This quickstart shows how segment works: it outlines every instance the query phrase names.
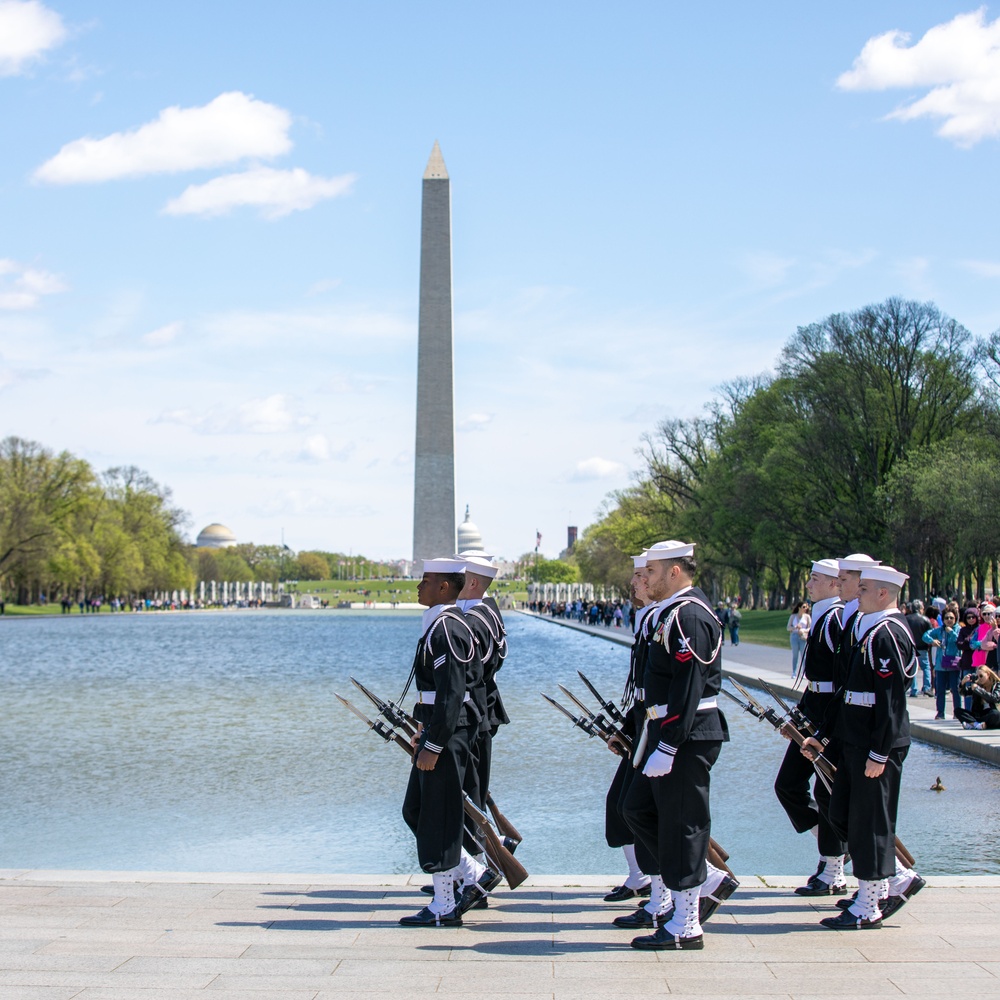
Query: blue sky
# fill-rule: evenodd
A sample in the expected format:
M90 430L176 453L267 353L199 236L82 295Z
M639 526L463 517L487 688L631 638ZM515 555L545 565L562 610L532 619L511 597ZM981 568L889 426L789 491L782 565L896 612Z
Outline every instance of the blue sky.
M550 556L565 545L565 526L591 524L604 495L629 483L641 436L663 418L696 415L722 381L767 369L797 326L895 295L931 301L981 336L1000 328L1000 249L996 234L1000 77L1000 9L937 2L747 3L505 4L501 10L460 3L116 3L0 0L0 409L3 431L84 456L98 468L135 463L169 486L191 517L191 538L210 520L226 522L241 540L347 550L388 558L410 555L421 172L437 139L452 177L458 515L468 503L491 551L511 558L532 547L537 529Z

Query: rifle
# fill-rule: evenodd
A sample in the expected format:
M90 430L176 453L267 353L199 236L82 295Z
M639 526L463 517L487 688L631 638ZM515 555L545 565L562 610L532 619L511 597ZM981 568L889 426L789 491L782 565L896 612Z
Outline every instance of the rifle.
M622 712L614 702L604 699L593 684L589 680L580 670L577 670L578 675L598 702L600 706L614 722L620 725L624 725L626 720Z
M601 716L595 716L563 686L559 685L560 689L566 694L590 716L591 722L578 718L548 695L542 693L542 697L571 720L579 728L592 738L596 735L606 742L611 735L620 740L625 749L624 753L614 750L619 756L628 757L632 751L632 741L623 733L613 727L601 730L596 723L601 719L606 727L607 723ZM715 866L724 870L732 877L733 873L727 864L730 856L717 842L710 838L708 853L708 860Z
M798 705L789 706L771 686L760 677L759 682L764 690L774 699L797 728L806 730L810 736L815 736L817 730L815 726L801 710ZM823 740L824 746L829 741Z
M408 736L412 736L417 732L418 722L395 703L381 699L352 676L350 681L378 708L379 712L394 727L402 729ZM522 838L518 831L500 811L490 793L487 791L487 804L501 835L515 848L521 842Z
M768 722L783 735L794 742L801 748L806 740L792 723L777 716L772 709L763 707L740 685L730 677L730 683L747 697L749 704L744 704L729 692L724 690L722 691L743 707L748 712L757 718ZM813 761L816 772L828 790L831 790L837 767L820 752ZM915 868L915 862L911 853L897 836L894 841L896 856L909 868Z
M467 817L477 825L485 840L484 849L503 874L511 889L517 888L528 876L528 872L504 845L490 824L488 818L463 791L463 807ZM412 761L414 751L409 741L393 728L378 720L372 721L350 702L335 692L335 697L374 732L387 743L395 742Z
M568 718L578 728L587 734L588 738L592 738L600 735L603 741L603 736L593 724L592 722L579 718L544 692L540 692L541 696L554 707Z
M558 688L578 707L587 715L600 736L607 742L614 738L622 744L629 753L632 748L632 740L627 734L602 714L596 715L589 710L585 704L563 685L559 683Z

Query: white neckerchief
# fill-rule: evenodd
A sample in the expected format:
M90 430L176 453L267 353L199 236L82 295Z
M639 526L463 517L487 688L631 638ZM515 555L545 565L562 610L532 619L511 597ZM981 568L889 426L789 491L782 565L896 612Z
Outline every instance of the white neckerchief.
M638 635L641 629L644 620L649 612L653 609L654 605L650 604L636 610L634 629L634 634Z
M856 598L845 604L843 615L843 620L845 624L858 608L858 602Z
M426 635L429 629L445 609L455 606L452 604L438 604L424 611L422 617L422 636Z
M861 639L880 621L892 615L900 615L899 608L890 608L874 613L859 615L855 633L856 638Z
M836 596L818 601L813 606L813 614L812 623L810 628L810 632L815 630L816 625L829 608L833 606L835 602L839 601L839 597Z
M456 601L457 607L464 613L476 605L483 603L482 598L474 598L470 599L460 599Z

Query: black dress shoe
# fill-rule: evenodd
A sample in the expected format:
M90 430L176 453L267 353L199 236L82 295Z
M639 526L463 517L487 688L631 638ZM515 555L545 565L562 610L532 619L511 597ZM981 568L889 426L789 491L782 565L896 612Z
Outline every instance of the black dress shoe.
M656 928L658 925L658 920L644 907L640 907L632 913L614 918L613 923L615 926L623 929L636 930L651 928Z
M625 884L616 887L602 899L607 902L619 902L626 901L633 898L645 896L646 897L650 896L651 890L650 884L637 890L629 887Z
M843 910L847 909L856 902L858 895L857 890L851 897L838 899L835 905L840 909Z
M856 930L879 929L883 926L881 918L874 920L855 916L849 909L845 909L835 916L822 919L820 923L827 928L837 930Z
M832 885L822 880L816 876L812 876L805 886L801 886L795 889L795 893L801 896L814 897L829 896L834 895L838 896L847 894L847 887L846 883L841 883Z
M634 938L631 943L632 947L641 950L700 950L704 948L703 935L695 935L688 937L682 937L669 932L662 926L653 935Z
M902 894L896 895L890 894L887 899L880 901L879 905L883 919L887 919L900 909L911 898L915 895L926 885L926 881L916 874Z
M700 896L699 901L699 920L702 924L713 915L722 903L730 897L741 884L734 878L727 873L714 893Z
M456 909L460 915L467 912L482 901L486 901L488 893L496 888L502 881L502 874L487 868L475 884L466 887L458 898Z
M411 916L403 917L399 920L400 925L414 927L429 927L462 926L462 919L457 907L448 913L437 915L427 907L423 907L418 913Z

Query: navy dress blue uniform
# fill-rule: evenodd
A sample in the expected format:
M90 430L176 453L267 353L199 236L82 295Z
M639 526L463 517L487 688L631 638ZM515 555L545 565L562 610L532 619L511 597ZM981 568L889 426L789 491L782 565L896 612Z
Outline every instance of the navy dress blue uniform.
M485 809L487 796L489 792L492 763L492 740L500 726L509 722L496 682L496 675L502 666L507 653L506 631L499 609L490 597L469 606L465 610L466 620L475 637L478 651L482 663L481 680L473 695L481 716L480 726L473 739L465 784L465 789L473 800L481 809Z
M830 792L821 780L815 779L811 790L810 784L815 774L812 762L801 753L798 744L790 741L775 780L774 791L796 831L802 833L818 826L818 847L820 856L836 856L845 854L846 845L832 828L828 819ZM841 642L843 602L837 599L814 621L803 658L803 668L806 686L798 703L799 711L817 728L823 724L838 686L838 650ZM825 755L829 760L835 749L829 748Z
M709 798L711 769L729 735L725 717L715 702L722 683L721 650L721 627L702 591L692 586L661 603L652 626L643 676L648 716L645 725L646 745L641 758L645 761L656 748L675 757L670 774L652 779L637 770L625 797L625 816L637 839L655 859L657 872L671 891L691 890L706 881L711 822Z
M413 669L417 700L412 715L424 727L414 755L402 811L404 820L416 836L418 859L422 871L429 873L448 871L459 864L464 828L463 784L469 759L471 741L480 724L481 716L473 696L477 684L481 684L482 667L473 634L463 615L453 606L445 606L417 644ZM416 755L424 749L439 755L434 769L425 771L416 768Z
M835 832L848 843L856 877L870 882L892 877L895 871L895 833L902 765L910 744L906 691L916 665L916 653L911 633L901 614L895 609L880 616L864 634L855 637L848 676L830 715L842 755L831 794L829 818ZM867 778L864 771L869 760L885 765L880 778Z

